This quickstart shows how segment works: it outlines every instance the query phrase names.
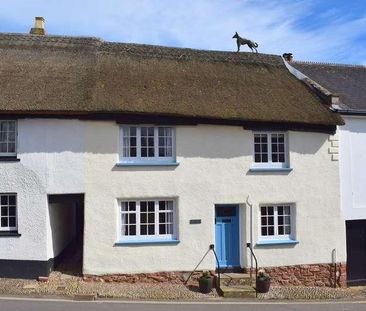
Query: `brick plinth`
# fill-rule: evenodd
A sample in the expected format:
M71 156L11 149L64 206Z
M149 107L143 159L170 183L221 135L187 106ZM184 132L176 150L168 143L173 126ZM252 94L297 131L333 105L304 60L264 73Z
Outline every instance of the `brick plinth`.
M273 285L296 286L307 286L330 287L334 287L335 283L337 287L346 287L346 263L337 263L336 270L337 275L335 281L335 269L333 264L321 264L299 265L290 266L272 267L265 268L265 271L271 276L271 282Z
M263 269L270 275L272 285L293 286L307 286L330 287L334 287L334 264L312 264L308 265L301 265L274 267L268 267ZM124 274L102 275L84 275L83 280L87 282L102 282L149 283L163 283L167 282L177 284L182 284L188 276L190 272L158 272L158 273ZM337 287L346 287L346 263L337 263L336 273L337 271L336 284ZM190 279L189 284L193 284L197 283L198 279L202 274L202 272L195 272ZM212 271L211 275L215 275Z
M125 274L101 275L84 275L83 280L87 282L114 282L137 283L139 282L144 283L163 283L167 282L175 284L180 284L184 282L190 273L188 272L158 272L157 273ZM190 279L189 284L197 283L198 278L202 275L202 272L195 272ZM213 272L210 273L213 275Z

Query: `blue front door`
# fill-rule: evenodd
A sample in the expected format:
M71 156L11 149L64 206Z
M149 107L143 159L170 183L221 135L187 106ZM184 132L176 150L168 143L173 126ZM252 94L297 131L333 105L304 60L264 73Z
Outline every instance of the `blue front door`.
M219 261L220 267L240 267L239 235L239 209L237 205L216 205L215 208L215 247Z

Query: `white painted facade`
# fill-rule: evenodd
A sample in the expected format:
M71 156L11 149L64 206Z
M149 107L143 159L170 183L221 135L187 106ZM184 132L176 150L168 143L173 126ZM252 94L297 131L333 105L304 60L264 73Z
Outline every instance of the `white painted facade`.
M342 210L346 220L366 219L366 193L365 189L366 181L366 116L350 116L342 115L345 121L345 125L339 128L340 140L340 165L341 187Z
M64 238L51 229L51 220L57 216L49 212L47 194L72 193L84 193L84 140L82 123L78 121L70 121L43 119L22 119L18 122L18 144L17 157L21 160L17 162L0 162L0 193L17 193L18 232L22 235L18 237L12 237L0 238L0 259L29 260L45 261L58 255L64 244Z
M253 132L238 126L201 125L176 127L176 155L179 166L118 167L119 151L119 125L112 121L89 121L42 119L26 119L18 121L18 156L21 161L13 163L0 163L0 192L16 192L18 196L18 227L21 237L0 239L0 257L4 259L21 259L46 260L57 255L51 228L46 194L85 193L85 217L83 273L90 274L125 273L169 271L189 271L193 269L211 244L215 244L214 227L214 204L240 204L240 225L241 265L245 267L249 266L249 255L244 246L246 242L257 243L259 234L259 205L267 203L290 203L295 205L295 237L300 243L293 245L254 246L260 266L275 266L318 263L331 263L331 249L337 249L338 262L346 262L345 241L345 226L342 220L340 204L338 162L333 159L330 152L331 142L328 134L288 131L290 172L249 172L253 159ZM172 245L133 245L114 246L118 239L119 199L143 199L148 198L173 198L177 205L177 237L180 243ZM201 265L200 269L215 269L214 257L210 255ZM189 219L201 219L202 224L189 224Z

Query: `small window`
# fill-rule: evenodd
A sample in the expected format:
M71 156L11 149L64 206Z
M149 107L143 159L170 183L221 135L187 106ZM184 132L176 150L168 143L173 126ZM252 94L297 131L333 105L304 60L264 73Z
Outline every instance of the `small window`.
M260 207L260 235L262 240L269 239L293 239L294 237L293 226L294 228L294 214L292 205L267 205Z
M17 124L15 120L0 120L0 157L3 156L16 156L16 150L17 130Z
M16 194L0 194L0 231L16 231L17 229L17 216L16 205L17 207L16 198Z
M120 160L123 163L138 163L161 162L175 162L174 153L174 129L170 127L139 126L138 126L123 126L121 129L121 145L122 150Z
M254 133L254 162L253 167L272 167L283 168L288 167L287 143L286 134L284 133L270 133L266 132L264 133Z
M175 239L175 205L173 200L167 200L150 200L128 201L120 201L120 220L121 227L120 236L121 240L157 239L170 240Z

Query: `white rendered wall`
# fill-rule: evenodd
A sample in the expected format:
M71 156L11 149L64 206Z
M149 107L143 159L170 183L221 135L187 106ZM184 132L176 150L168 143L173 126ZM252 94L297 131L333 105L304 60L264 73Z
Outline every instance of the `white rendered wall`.
M295 246L256 247L256 252L261 266L275 266L312 263L331 263L331 249L336 248L338 252L338 261L345 261L345 240L344 223L340 215L338 162L332 161L328 150L329 146L328 135L319 133L289 132L291 173L248 173L249 168L252 163L253 138L251 131L245 131L242 127L201 125L197 126L179 126L176 131L177 143L177 159L180 165L176 167L117 167L119 144L119 126L114 122L43 119L18 120L19 136L18 156L22 161L13 163L0 163L0 192L18 192L18 202L19 238L0 238L0 259L46 260L54 256L53 245L47 202L47 194L85 193L84 273L96 274L191 270L198 262L210 244L214 243L214 204L240 204L241 218L241 245L250 240L249 209L246 203L248 194L253 205L253 243L258 240L258 206L262 203L296 203L296 237L300 243ZM177 198L178 210L178 245L124 246L114 246L117 236L118 199L135 198L164 198ZM215 263L211 254L200 268L213 270ZM242 266L248 266L246 250L242 249ZM201 225L189 225L189 219L202 219Z
M200 125L196 126L180 126L176 128L177 161L181 164L176 167L115 167L118 157L119 126L110 122L86 122L85 130L87 154L86 165L85 230L84 273L91 274L149 272L164 271L188 271L193 269L207 249L209 245L215 242L214 231L214 204L236 203L241 205L241 245L250 240L249 209L246 205L248 194L253 205L253 235L255 244L258 238L259 203L296 203L296 237L300 243L294 246L262 246L255 249L261 266L274 266L331 262L331 250L337 248L338 261L345 261L345 230L341 215L339 189L338 162L332 160L328 151L329 143L327 134L299 132L289 132L290 160L293 171L289 173L249 173L249 168L252 163L253 138L251 131L246 131L241 127ZM130 198L177 198L178 210L179 245L169 245L113 246L117 239L117 225L118 209L117 200ZM201 269L212 269L216 266L212 255L202 264ZM202 219L202 225L189 225L189 219ZM247 255L243 248L242 266L248 266Z
M54 257L53 245L48 208L47 194L62 193L84 193L84 149L83 122L75 120L40 119L19 119L18 124L18 157L21 162L0 162L0 193L17 193L18 232L22 235L18 237L12 237L0 238L0 259L33 260L40 260L44 261Z
M17 193L17 204L18 226L18 232L22 235L19 237L8 237L0 238L0 259L29 260L47 260L47 236L46 232L47 222L47 199L45 187L37 174L31 169L21 162L0 162L0 193Z
M366 219L366 117L361 117L343 116L346 124L339 128L340 138L340 165L341 187L342 207L345 219L347 220Z
M48 119L27 119L18 121L19 132L18 136L19 144L18 152L22 164L32 169L41 179L48 194L84 193L84 180L85 176L84 169L85 142L84 133L85 126L82 121L74 120Z

